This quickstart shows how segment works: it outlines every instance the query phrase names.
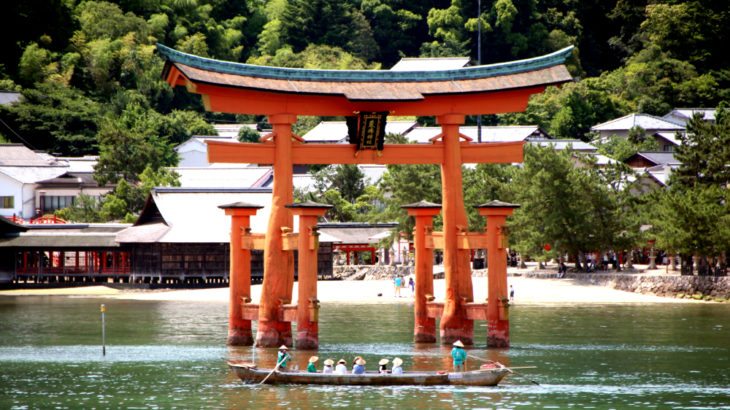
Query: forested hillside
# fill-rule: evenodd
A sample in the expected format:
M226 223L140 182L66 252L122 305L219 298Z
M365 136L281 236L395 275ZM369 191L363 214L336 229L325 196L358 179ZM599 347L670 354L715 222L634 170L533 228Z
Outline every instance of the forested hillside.
M3 15L14 23L1 25L0 89L23 92L22 104L0 106L0 139L64 155L99 154L96 180L116 182L116 189L99 202L83 196L62 216L81 221L133 219L152 186L176 184L167 168L178 162L173 147L194 134L214 134L211 122L258 121L265 119L204 112L197 96L170 88L161 78L163 62L154 51L158 42L186 52L219 59L275 66L341 69L388 69L403 56L477 56L477 26L482 26L482 64L539 56L569 45L576 45L569 67L577 81L532 97L526 113L484 117L485 124L538 124L557 138L589 139L592 125L632 112L662 115L674 107L715 107L730 99L730 10L726 0L483 0L479 11L476 0L121 0L117 1L23 0L4 5ZM632 174L621 164L604 168L575 166L572 152L533 147L526 150L524 168L484 165L465 170L465 197L471 205L495 198L522 203L511 224L515 248L523 254L544 259L591 250L628 250L645 245L650 237L665 250L687 255L703 255L704 272L710 271L707 257L723 256L730 245L727 162L730 114L720 109L715 125L693 119L676 157L683 163L669 189L640 197L631 194ZM391 166L378 186L363 186L357 167L328 168L317 173L316 199L336 205L332 217L342 220L400 220L403 233L411 231L401 205L423 199L440 202L440 179L436 166ZM480 229L485 223L471 211L469 228ZM318 120L303 117L296 130L302 132ZM610 148L623 153L641 148L642 141L630 141L637 146ZM649 222L654 225L650 233L639 228Z
M20 142L20 138L32 147L67 155L100 153L109 178L121 169L105 161L105 154L130 156L124 164L149 163L154 167L173 164L170 146L186 139L192 133L211 132L206 122L235 119L203 112L196 97L169 88L160 77L162 62L153 48L156 41L187 52L225 60L294 67L331 68L388 68L403 56L477 56L477 20L481 19L483 64L542 55L573 43L577 47L570 68L581 81L534 98L527 113L488 119L492 122L540 124L557 137L583 138L591 125L631 111L661 114L676 106L715 106L730 94L730 54L722 50L729 39L730 13L725 0L671 1L483 0L480 15L475 1L457 0L404 1L400 0L121 0L117 1L29 0L10 2L3 13L16 23L2 25L0 65L0 89L21 90L26 102L0 112L8 126L0 129L5 139ZM137 149L122 154L113 147L121 142ZM145 167L140 165L123 173L131 179Z

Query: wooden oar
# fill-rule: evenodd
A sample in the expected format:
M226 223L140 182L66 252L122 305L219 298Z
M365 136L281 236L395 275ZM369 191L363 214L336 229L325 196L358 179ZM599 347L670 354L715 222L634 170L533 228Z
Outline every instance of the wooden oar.
M260 385L264 384L267 379L272 375L287 358L286 355L282 358L282 360L277 363L275 367L259 384Z
M536 368L536 366L525 366L521 367L516 367L514 368L506 367L510 372L516 375L524 377L527 380L536 385L541 385L537 381L527 378L524 374L513 371L513 369L518 368ZM492 361L487 360L468 354L466 355L469 357L486 363L490 362Z

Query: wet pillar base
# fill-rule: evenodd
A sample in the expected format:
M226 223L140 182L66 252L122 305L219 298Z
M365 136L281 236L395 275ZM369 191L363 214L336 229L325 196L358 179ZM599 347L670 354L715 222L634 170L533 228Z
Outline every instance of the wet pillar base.
M509 335L509 320L490 320L488 324L488 329L487 346L495 348L505 348L510 346Z
M318 332L315 328L315 330L307 329L309 330L299 331L297 332L296 341L296 348L299 350L314 350L318 349L319 345L318 336Z
M292 338L291 323L287 322L273 321L259 321L256 337L256 347L277 347L284 345L291 347L292 345Z
M416 323L416 328L414 332L414 342L419 343L432 343L436 342L436 330L435 319L428 318Z
M450 345L459 340L465 345L473 345L473 329L469 329L461 328L457 329L453 328L447 328L445 329L441 329L440 335L441 337L441 343L445 345Z
M253 346L254 341L251 329L249 324L249 328L229 328L228 333L227 341L227 345L232 346Z

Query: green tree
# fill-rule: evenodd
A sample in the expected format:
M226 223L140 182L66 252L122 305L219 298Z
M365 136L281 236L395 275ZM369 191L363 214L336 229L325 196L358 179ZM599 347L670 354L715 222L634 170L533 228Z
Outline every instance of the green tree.
M244 126L239 131L238 136L238 140L242 142L251 142L253 143L260 142L260 136L259 132L251 128Z
M555 254L568 254L575 257L577 268L580 268L580 257L584 252L598 250L606 245L596 231L597 227L610 222L610 211L606 209L605 188L590 167L576 167L574 163L576 154L570 150L557 151L550 147L530 146L526 146L524 166L516 173L511 186L516 202L521 205L509 223L515 248L523 255L544 259ZM545 254L544 244L551 244L551 254Z
M675 156L682 163L673 176L678 184L689 187L697 185L710 185L727 186L730 182L730 134L730 111L724 104L719 106L717 110L715 123L704 120L699 114L690 119L687 125L687 133L678 135L681 143L676 149Z
M37 83L36 88L27 88L22 91L23 99L19 104L0 106L0 112L34 149L48 150L61 155L78 155L91 154L97 152L97 145L95 137L97 126L96 122L100 112L100 105L86 96L78 89L54 82Z
M101 184L121 178L132 183L138 181L138 176L148 165L154 172L165 166L174 166L177 162L177 156L166 136L161 136L159 132L163 125L160 114L135 104L131 106L118 118L108 117L103 120L98 135L100 150L99 162L95 168L95 179Z

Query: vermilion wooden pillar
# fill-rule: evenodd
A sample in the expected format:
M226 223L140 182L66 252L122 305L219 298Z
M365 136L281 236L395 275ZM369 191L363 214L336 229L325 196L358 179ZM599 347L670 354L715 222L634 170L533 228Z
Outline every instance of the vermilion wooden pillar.
M319 302L317 298L317 284L318 262L317 258L318 246L318 235L316 231L316 225L319 217L323 216L333 206L331 205L308 202L291 204L287 206L293 214L299 216L298 253L298 291L296 349L311 350L317 349L319 345L318 338L318 318Z
M423 201L402 206L409 214L415 218L414 240L415 252L415 290L414 313L415 318L414 329L414 342L430 343L436 341L436 327L435 318L429 318L427 310L427 295L433 295L433 247L426 247L426 239L427 231L432 231L433 219L441 210L441 205Z
M440 324L441 343L450 344L460 339L465 345L473 344L473 321L468 319L464 304L473 301L473 293L468 249L459 249L457 241L457 232L468 230L468 221L463 201L462 164L459 127L464 121L464 115L449 114L437 117L438 121L442 128L443 154L443 161L441 165L442 198L443 208L444 262L446 289L443 312Z
M291 345L292 339L291 322L280 320L279 314L282 305L291 302L294 277L292 252L283 250L282 235L282 228L291 228L293 223L292 214L285 206L293 201L293 187L292 176L293 172L292 151L292 125L296 120L296 115L281 114L269 116L269 122L273 125L274 147L272 205L264 246L264 274L262 294L259 309L259 316L256 345L263 347L275 347L282 344Z
M258 209L264 208L262 206L240 202L218 206L225 210L226 215L231 215L229 286L229 324L227 344L235 346L249 346L253 344L251 320L243 319L242 310L242 303L248 303L251 299L251 254L249 249L242 249L242 236L250 226L250 217L255 215Z
M507 216L511 215L519 205L494 200L487 203L477 206L480 215L485 216L487 220L488 284L488 299L487 314L488 328L487 343L488 347L509 347L509 297L507 285L507 264L506 260L507 236L504 228Z

